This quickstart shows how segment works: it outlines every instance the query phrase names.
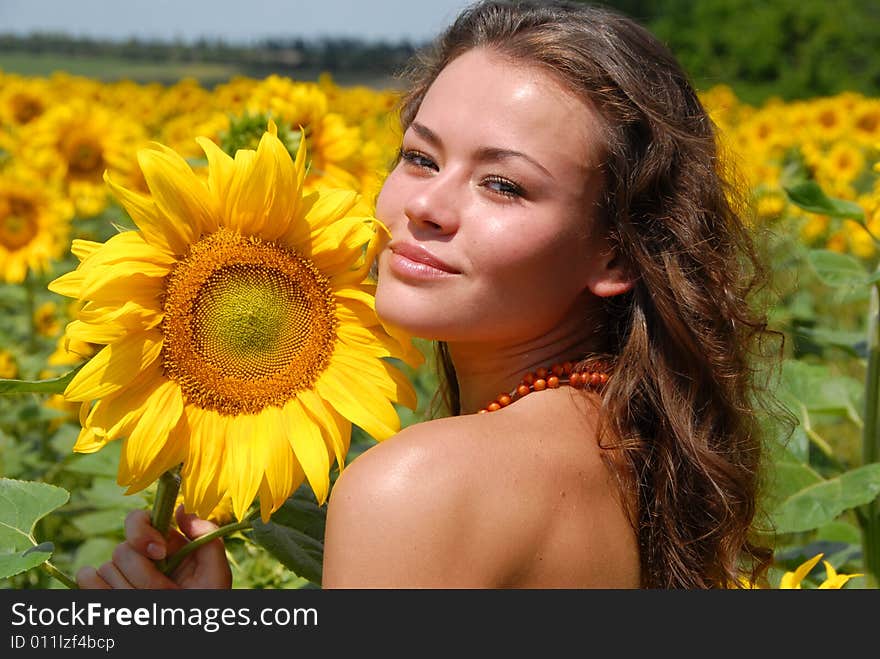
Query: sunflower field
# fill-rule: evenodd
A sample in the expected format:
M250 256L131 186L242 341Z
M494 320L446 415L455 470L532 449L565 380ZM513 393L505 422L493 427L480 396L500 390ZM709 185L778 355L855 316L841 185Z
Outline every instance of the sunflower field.
M217 473L187 480L172 498L225 526L235 588L311 588L319 586L324 504L340 464L349 462L378 439L425 416L437 381L429 366L431 346L381 332L350 273L365 274L376 229L366 219L401 139L393 112L397 91L338 85L329 74L308 82L274 75L261 79L239 77L210 89L189 78L172 85L106 82L63 74L29 78L0 71L0 416L0 582L4 588L62 588L80 566L101 564L123 538L123 521L129 510L169 504L162 480L182 461L185 471L210 455L185 452L175 434L234 436L225 449L249 478ZM772 285L764 293L772 327L784 335L784 363L769 379L792 423L768 419L769 455L761 519L773 534L776 557L770 588L877 588L880 569L880 422L876 411L880 387L880 177L880 100L853 93L807 100L747 105L724 85L701 93L719 129L723 166L748 194L747 214L772 269ZM352 378L380 392L367 405L341 398L342 385L320 379L306 383L318 393L283 413L263 413L284 397L286 381L272 381L254 394L233 388L217 399L198 388L211 369L185 353L166 358L179 388L152 374L148 356L160 350L150 337L165 314L167 331L190 332L190 324L173 324L176 309L210 328L214 316L231 313L230 290L256 295L275 288L286 301L285 284L259 269L268 260L310 286L308 302L289 297L290 308L317 309L307 323L333 327L301 351L320 360L331 334L351 350L339 362L337 379ZM317 427L309 440L255 457L235 449L267 424L281 429L305 418ZM207 330L199 339L219 364L252 347ZM277 346L299 335L268 301L251 321L280 327ZM209 206L227 219L217 227L208 218L174 231L166 216L204 217ZM131 368L129 389L122 394L101 379L110 368ZM202 307L192 301L192 286L212 286L219 271L229 278ZM172 272L164 309L150 309L151 286ZM289 212L307 221L312 235L269 221ZM272 246L278 241L309 246L307 264ZM294 181L294 196L274 195L272 182ZM243 176L267 181L258 192L244 192ZM347 256L321 251L323 242L350 246ZM229 410L250 421L227 425L221 420ZM188 411L186 400L201 397L200 412ZM109 347L133 358L114 362ZM296 366L299 374L318 368L311 362ZM108 269L125 261L124 278ZM173 261L192 242L190 257Z

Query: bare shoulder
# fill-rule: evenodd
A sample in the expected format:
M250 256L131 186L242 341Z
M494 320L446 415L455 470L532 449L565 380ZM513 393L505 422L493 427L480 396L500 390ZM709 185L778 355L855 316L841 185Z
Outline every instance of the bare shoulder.
M328 508L325 542L323 587L464 587L475 578L462 567L460 546L463 520L469 504L466 493L476 474L464 448L472 431L464 416L415 424L367 450L343 470L333 487Z
M606 466L595 443L594 424L587 414L573 413L559 395L550 410L527 406L528 397L517 406L488 415L471 415L430 421L412 426L370 449L347 466L333 487L328 511L324 563L324 587L614 587L625 582L631 569L634 544ZM618 575L613 565L626 555L626 568ZM540 419L557 419L552 429Z

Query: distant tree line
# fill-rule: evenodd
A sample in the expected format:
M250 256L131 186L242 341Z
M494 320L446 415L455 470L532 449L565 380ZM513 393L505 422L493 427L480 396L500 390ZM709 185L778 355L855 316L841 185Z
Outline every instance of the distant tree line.
M233 64L246 73L261 75L270 72L293 74L303 71L327 71L386 75L399 71L420 45L404 40L395 43L366 41L352 38L336 38L306 39L297 37L268 39L248 44L231 43L221 39L203 39L187 42L178 39L169 41L133 38L118 40L78 37L57 33L33 33L26 35L0 33L0 52L50 53L74 56L96 56L113 57L132 61L177 63L206 62Z

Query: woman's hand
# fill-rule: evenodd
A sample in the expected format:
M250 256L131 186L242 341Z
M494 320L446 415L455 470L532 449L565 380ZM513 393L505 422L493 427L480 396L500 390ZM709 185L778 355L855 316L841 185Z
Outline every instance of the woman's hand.
M133 511L127 515L125 522L126 541L116 546L111 560L97 568L82 567L76 575L78 585L84 589L170 589L187 588L191 589L230 588L232 581L231 571L228 564L222 539L218 538L191 552L169 576L164 575L156 566L154 561L170 556L190 541L218 529L213 523L184 512L180 505L176 512L176 520L181 533L175 530L170 531L167 541L151 524L149 513L143 510Z

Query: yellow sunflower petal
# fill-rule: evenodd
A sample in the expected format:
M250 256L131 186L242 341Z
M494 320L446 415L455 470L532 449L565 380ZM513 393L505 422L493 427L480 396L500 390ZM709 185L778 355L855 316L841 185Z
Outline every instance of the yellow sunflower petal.
M316 385L317 392L341 414L377 440L384 440L400 430L400 421L396 411L384 396L367 386L358 386L357 394L353 392L351 378L343 374L342 370L331 365L319 378Z
M417 408L417 398L415 390L411 382L394 366L382 360L363 357L363 351L351 350L342 345L338 345L334 357L335 362L354 373L358 373L358 379L366 382L365 386L372 386L384 396L413 410Z
M321 429L327 449L334 453L339 470L343 469L350 444L351 422L344 418L330 406L326 404L313 392L309 390L303 390L298 394L298 398L302 403L304 408Z
M163 145L154 143L149 149L144 149L138 152L138 161L153 198L161 212L172 221L186 244L190 244L204 232L216 229L218 211L206 186L180 155Z
M107 266L99 266L86 269L81 292L82 297L86 299L96 299L102 295L106 296L108 290L112 290L121 283L126 286L133 287L131 283L127 282L127 278L135 277L149 287L153 294L164 289L164 283L163 279L169 272L166 266L137 262ZM154 280L151 284L148 280Z
M288 441L320 505L324 503L329 491L329 456L319 427L305 411L299 400L294 399L285 406L283 412L286 420Z
M95 403L82 425L93 428L98 435L103 436L109 441L131 434L136 424L145 411L154 393L162 385L164 380L159 359L146 368L133 379L125 389L104 397Z
M80 268L102 265L124 264L133 261L143 262L150 265L164 266L166 274L176 262L175 257L157 248L146 240L143 233L139 231L123 231L112 236L104 243L86 255Z
M261 440L264 448L265 471L263 481L266 487L260 495L261 515L262 521L267 522L270 515L282 505L301 481L294 483L296 461L286 433L288 429L287 420L282 410L274 406L268 406L260 414L264 430Z
M275 240L286 233L291 220L295 218L297 201L300 196L293 162L287 150L279 139L270 133L265 133L260 140L252 173L252 182L250 186L251 202L264 209L264 213L250 227L251 232L267 240Z
M122 483L136 489L142 489L157 479L159 475L180 462L184 456L181 446L169 446L169 433L179 423L183 408L183 400L179 386L175 383L166 380L154 391L126 442L126 460L130 472L137 475L130 483Z
M92 254L103 245L103 243L77 238L72 241L71 246L71 253L80 261L82 261Z
M780 583L780 589L800 589L803 580L817 564L824 554L820 553L802 564L793 572L786 572L783 576Z
M78 311L78 319L90 324L97 325L103 323L116 324L131 329L148 329L153 327L161 321L163 315L161 310L141 305L129 300L121 306L113 305L101 305L91 301Z
M101 449L107 444L108 440L103 437L99 437L91 428L83 427L80 432L73 448L73 451L79 453L93 453Z
M101 278L97 276L90 281L88 289L86 289L87 281L84 277L81 290L83 295L88 291L88 299L104 304L115 303L123 304L127 301L132 301L143 307L160 307L160 301L165 289L165 282L163 277L149 276L136 272L132 272L124 276L109 276Z
M314 233L330 225L337 220L341 218L357 203L358 195L355 191L347 190L322 190L314 196L314 200L307 211L303 214L303 218L291 225L289 230L283 238L286 243L297 249L301 249L309 244L310 239Z
M374 309L362 302L348 298L342 298L336 297L336 315L340 320L342 325L349 325L349 324L368 329L380 325L380 322Z
M51 291L63 296L79 298L85 278L84 273L78 270L74 270L60 276L48 284L47 288Z
M79 370L68 385L64 393L66 400L86 400L103 397L116 391L127 385L144 369L155 361L159 356L162 345L162 335L155 331L135 333L103 348Z
M234 512L237 519L243 519L255 497L264 473L265 463L265 454L262 443L265 432L263 425L258 423L258 417L251 415L229 416L224 419L226 426L226 455L227 479Z
M160 209L152 197L128 190L116 184L105 174L105 180L114 196L125 209L148 243L161 250L173 255L183 255L190 243L186 239L186 233L180 230L173 219L168 218Z
M366 246L375 237L375 232L371 224L365 220L344 218L337 221L331 226L321 230L311 243L311 253L309 257L319 269L331 278L341 275L349 275L353 270L359 274L357 279L363 279L368 268L363 267L364 256L363 252Z
M203 150L208 161L208 188L218 201L221 213L225 213L226 203L226 196L235 172L234 159L224 152L219 146L209 139L204 137L199 137L195 139ZM206 227L206 231L214 231L216 227L212 228Z
M187 511L206 518L219 503L228 489L224 478L225 444L219 432L220 425L216 413L190 405L186 407L184 412L189 425L187 453L181 473L182 478L181 489Z

